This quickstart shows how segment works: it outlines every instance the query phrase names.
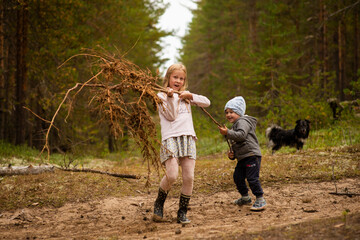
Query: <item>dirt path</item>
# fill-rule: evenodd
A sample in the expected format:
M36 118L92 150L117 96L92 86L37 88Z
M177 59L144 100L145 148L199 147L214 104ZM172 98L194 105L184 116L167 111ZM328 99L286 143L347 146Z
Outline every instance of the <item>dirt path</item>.
M194 194L191 200L188 216L193 222L184 227L176 223L175 219L178 203L178 199L174 197L169 198L165 204L165 216L168 222L162 223L155 223L151 221L152 212L155 193L151 194L137 192L136 196L120 198L110 198L100 201L68 204L60 208L23 209L15 211L0 213L0 239L142 239L211 238L220 238L229 234L238 235L248 232L265 230L274 227L278 227L318 219L341 216L345 210L351 213L360 213L360 196L339 196L328 194L335 191L334 184L330 182L320 182L322 183L283 184L264 188L265 194L269 207L264 212L251 212L248 207L239 207L231 203L238 197L238 192L220 192L212 195ZM342 193L346 187L349 192L359 192L360 186L358 179L345 179L337 183L338 191Z

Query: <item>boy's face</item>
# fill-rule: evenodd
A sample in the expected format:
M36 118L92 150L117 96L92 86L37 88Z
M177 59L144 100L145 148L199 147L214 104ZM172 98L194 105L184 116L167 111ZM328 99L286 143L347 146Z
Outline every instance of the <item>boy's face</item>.
M233 123L239 118L241 117L231 109L229 108L228 107L225 111L226 119L231 123Z
M169 87L177 91L178 91L184 86L186 75L184 71L180 70L174 70L170 76L169 83Z

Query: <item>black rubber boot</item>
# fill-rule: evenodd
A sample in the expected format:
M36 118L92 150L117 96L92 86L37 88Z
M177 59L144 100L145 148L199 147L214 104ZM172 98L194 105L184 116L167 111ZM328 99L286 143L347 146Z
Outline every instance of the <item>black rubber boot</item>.
M159 188L159 190L157 198L154 204L154 208L153 221L158 222L164 221L163 220L163 211L164 203L167 197L168 193L163 190L164 189Z
M190 221L186 216L190 199L191 196L185 195L186 194L181 194L179 204L179 209L177 215L177 222L180 223L185 224L190 223Z

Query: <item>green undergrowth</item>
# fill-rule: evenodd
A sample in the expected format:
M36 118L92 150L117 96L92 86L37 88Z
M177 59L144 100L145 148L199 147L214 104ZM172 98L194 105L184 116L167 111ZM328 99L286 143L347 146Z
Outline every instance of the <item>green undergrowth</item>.
M7 166L8 164L17 165L21 165L29 163L50 163L62 166L82 166L87 164L89 160L94 158L105 159L117 162L126 162L130 159L136 159L141 158L141 152L138 146L130 139L126 148L119 148L117 152L110 153L105 145L101 151L98 147L90 146L82 147L83 151L77 149L73 152L68 152L64 154L54 153L49 159L46 151L40 156L40 151L36 149L30 148L24 145L20 146L16 146L0 140L0 166ZM317 126L311 126L310 134L304 145L304 150L311 149L318 149L325 150L332 147L345 147L360 144L360 122L358 118L350 118L352 119L332 122L327 128L317 129ZM229 149L228 144L223 136L219 132L217 126L212 122L202 121L199 126L195 126L198 139L196 144L197 148L197 154L199 157L216 154L225 154ZM262 154L270 154L272 150L268 148L268 141L265 135L265 129L257 129L257 135L261 148ZM295 153L298 151L294 148L285 146L280 149L277 153Z

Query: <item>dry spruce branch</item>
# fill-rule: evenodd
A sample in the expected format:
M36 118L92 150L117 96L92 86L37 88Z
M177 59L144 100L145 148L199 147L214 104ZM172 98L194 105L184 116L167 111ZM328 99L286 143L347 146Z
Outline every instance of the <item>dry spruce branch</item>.
M74 57L81 56L93 57L97 60L93 65L94 69L98 70L94 76L84 83L78 83L73 87L69 89L53 116L46 134L45 144L41 152L48 151L48 160L50 154L49 141L49 133L54 124L55 119L62 106L72 92L77 91L73 94L68 113L68 117L71 112L74 100L77 94L85 88L90 88L92 98L90 104L93 110L98 112L101 117L101 121L106 122L115 138L123 137L124 131L128 131L130 136L132 137L141 149L143 158L147 161L149 173L150 175L150 166L154 165L157 171L161 165L159 159L158 147L159 143L156 139L156 128L149 111L149 107L156 111L159 104L163 104L161 100L157 95L158 90L166 92L166 89L158 85L159 79L158 74L154 76L149 69L144 70L123 57L118 58L90 50L90 53L76 55L66 61L63 65L68 61ZM218 126L220 126L209 113L202 109Z
M92 110L98 112L101 117L100 121L106 122L115 138L123 137L124 131L128 131L130 135L140 147L144 160L147 160L149 171L151 165L155 166L157 170L160 165L158 159L158 152L156 136L156 128L148 108L156 110L158 105L162 103L156 92L164 89L156 83L159 81L158 75L153 76L150 70L143 70L136 65L122 57L117 59L111 56L95 52L91 52L87 54L80 54L72 57L81 56L89 56L97 59L93 65L94 68L99 70L94 76L84 83L78 83L73 87L69 89L56 111L51 121L46 135L45 144L41 152L47 150L49 160L49 133L54 124L55 119L65 101L68 100L70 94L72 94L68 115L71 113L73 102L77 94L85 89L90 88L90 92L92 97L90 103Z

